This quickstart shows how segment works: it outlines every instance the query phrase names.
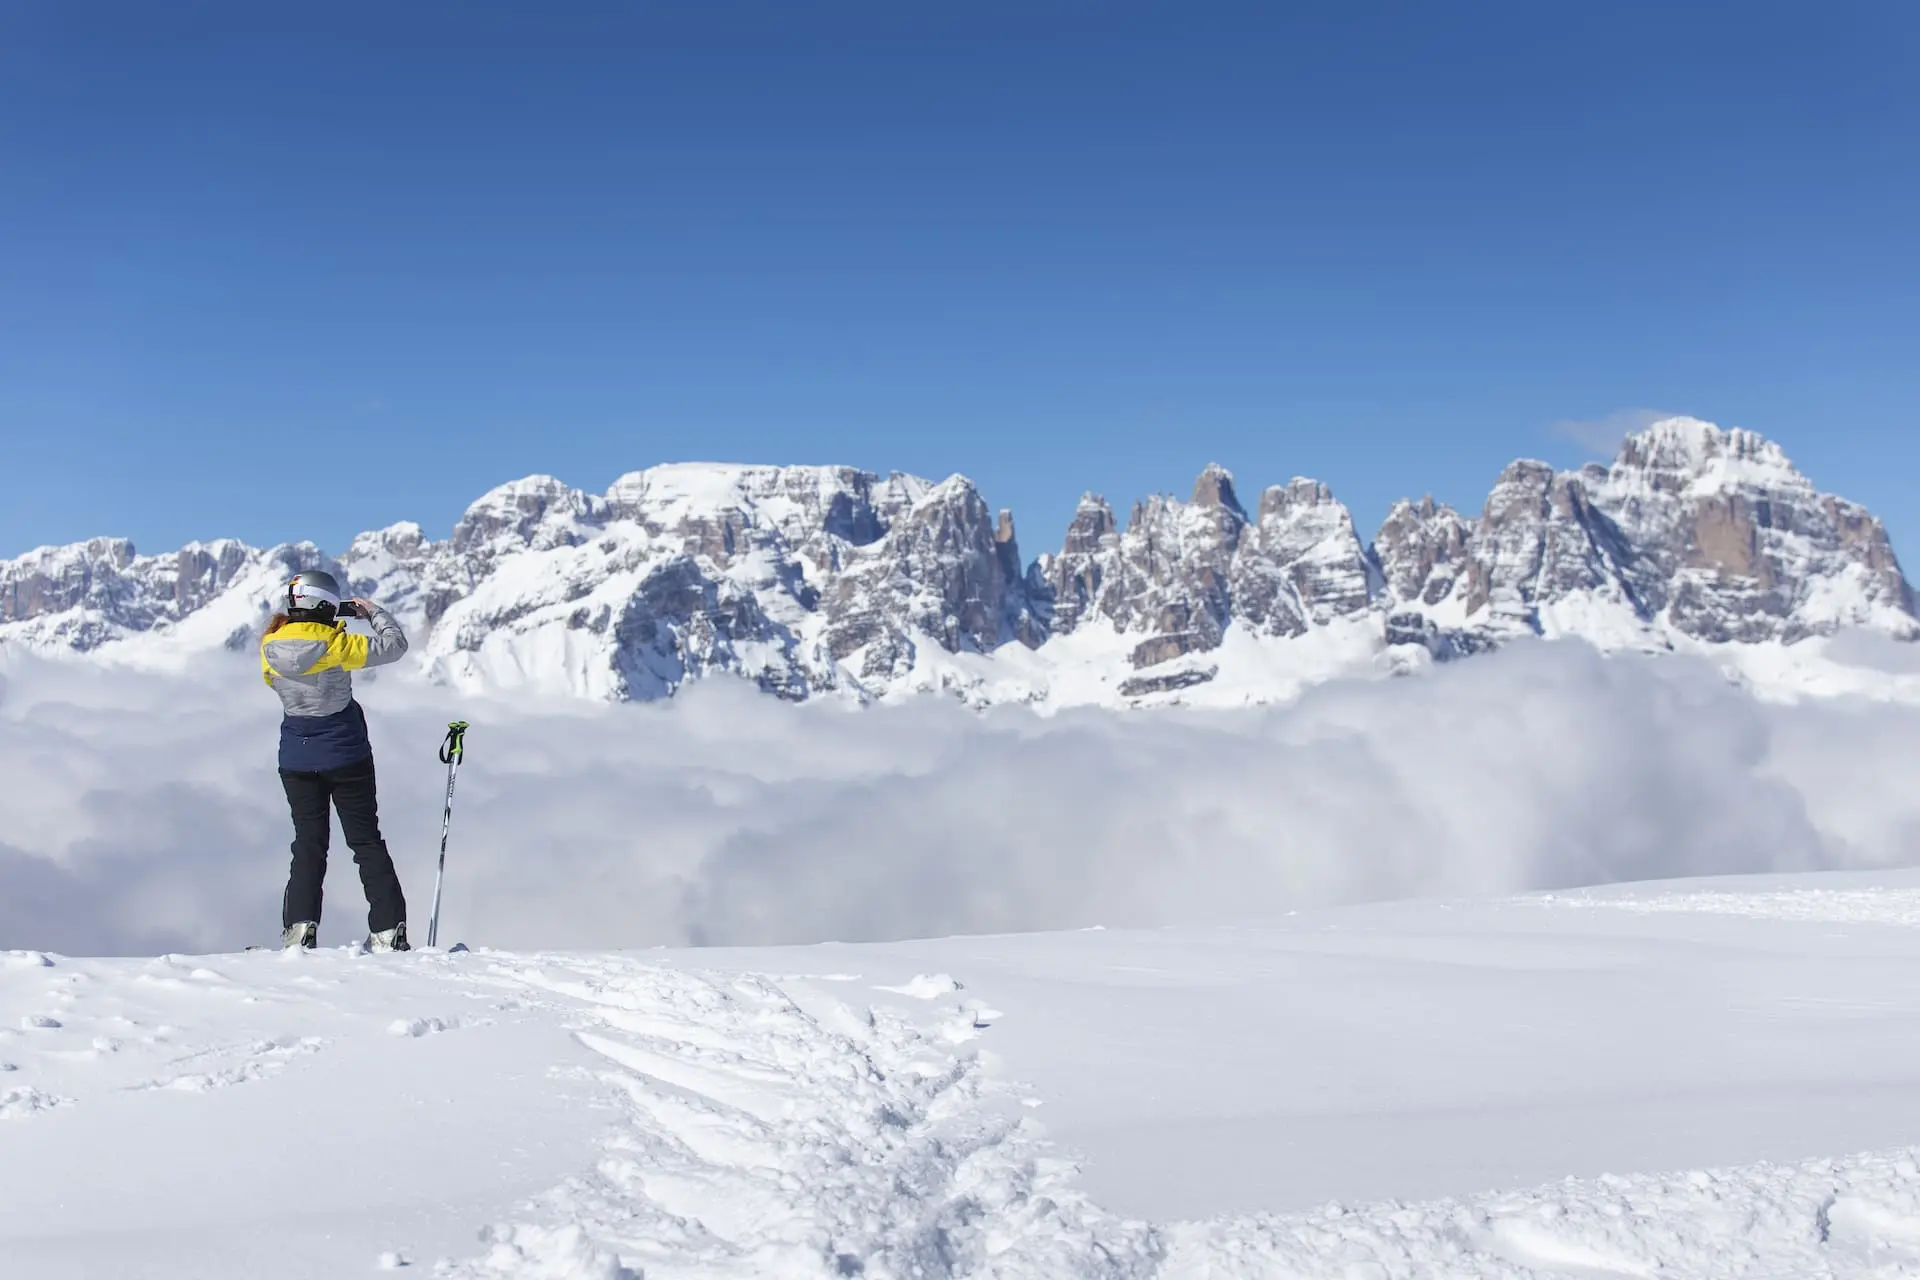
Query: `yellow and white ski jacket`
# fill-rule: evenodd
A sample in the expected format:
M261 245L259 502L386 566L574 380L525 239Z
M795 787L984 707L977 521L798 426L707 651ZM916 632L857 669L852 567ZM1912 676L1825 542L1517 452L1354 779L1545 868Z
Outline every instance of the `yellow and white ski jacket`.
M288 622L261 639L261 668L264 681L279 695L283 708L280 768L295 771L322 771L357 763L371 756L363 714L353 698L351 671L393 663L407 652L406 636L392 615L376 606L367 620L375 633L370 637L349 631L343 623Z

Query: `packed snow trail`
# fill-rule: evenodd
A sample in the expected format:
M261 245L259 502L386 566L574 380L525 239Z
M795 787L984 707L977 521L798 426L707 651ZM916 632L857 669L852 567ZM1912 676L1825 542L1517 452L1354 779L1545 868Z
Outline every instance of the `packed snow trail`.
M988 1081L979 1057L962 1049L981 1029L976 1013L955 1009L929 1025L885 1007L857 1009L796 979L711 974L644 964L628 957L547 956L501 959L481 979L530 1002L549 1002L602 1061L597 1073L619 1099L620 1120L596 1168L543 1198L533 1221L490 1229L493 1248L483 1259L450 1270L454 1276L624 1276L623 1266L660 1278L771 1276L957 1277L962 1276L1146 1277L1157 1263L1157 1242L1143 1225L1116 1222L1090 1207L1072 1186L1073 1167L1049 1154L1007 1090Z

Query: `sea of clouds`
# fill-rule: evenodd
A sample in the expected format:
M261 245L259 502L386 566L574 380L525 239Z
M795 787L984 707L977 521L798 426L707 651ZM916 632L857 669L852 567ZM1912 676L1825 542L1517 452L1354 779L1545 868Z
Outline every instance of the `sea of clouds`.
M473 721L455 809L443 938L510 947L797 942L1257 919L1305 906L1407 896L1483 894L1690 875L1879 867L1920 861L1920 709L1853 701L1762 704L1690 659L1605 659L1581 645L1532 643L1406 680L1330 683L1283 707L1231 712L974 712L934 698L894 707L791 706L726 681L707 682L659 705L516 704L460 697L389 672L361 682L378 760L383 823L420 925L430 899L446 775L434 755L449 717ZM290 828L274 762L279 704L246 659L213 661L191 678L14 658L0 668L0 946L91 953L222 950L275 938ZM364 933L364 901L337 831L323 943Z

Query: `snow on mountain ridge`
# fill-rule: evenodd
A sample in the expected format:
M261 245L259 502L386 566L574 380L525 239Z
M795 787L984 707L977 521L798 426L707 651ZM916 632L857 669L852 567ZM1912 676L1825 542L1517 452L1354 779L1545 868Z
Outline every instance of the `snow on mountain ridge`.
M1764 436L1674 417L1626 438L1614 463L1567 472L1524 459L1503 470L1477 519L1428 500L1397 504L1370 544L1328 486L1300 476L1243 504L1231 470L1210 463L1185 502L1161 493L1136 503L1123 527L1103 498L1083 496L1059 552L1022 560L1010 512L994 513L965 476L938 481L831 466L671 463L625 474L597 496L545 475L522 477L476 498L442 542L408 522L358 536L337 562L305 544L260 551L226 540L143 558L125 540L99 539L0 562L0 642L35 650L133 655L152 642L240 644L266 614L274 578L299 567L332 567L400 613L420 636L419 661L433 677L471 688L530 688L609 699L666 697L687 680L730 673L790 700L830 694L862 700L939 687L978 701L1266 700L1295 684L1266 677L1305 636L1321 637L1302 670L1390 670L1469 655L1525 635L1582 638L1607 649L1658 650L1798 641L1860 626L1906 640L1920 635L1911 593L1880 522L1862 507L1822 493ZM1282 648L1247 667L1248 645Z
M1631 468L1650 473L1678 474L1686 478L1688 489L1695 492L1718 491L1735 484L1774 481L1809 492L1813 488L1776 443L1754 432L1739 428L1724 429L1691 417L1673 417L1650 424L1647 428L1628 436L1624 441L1614 470Z

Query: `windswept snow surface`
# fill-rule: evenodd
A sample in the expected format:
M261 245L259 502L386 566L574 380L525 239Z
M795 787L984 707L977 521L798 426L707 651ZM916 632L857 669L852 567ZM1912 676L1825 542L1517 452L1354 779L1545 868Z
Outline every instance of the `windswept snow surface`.
M257 953L128 961L0 952L0 1275L11 1277L339 1277L389 1269L449 1277L1183 1277L1884 1277L1920 1275L1920 873L1695 882L1491 901L1398 904L1301 914L1255 927L1061 933L888 944L618 953Z

